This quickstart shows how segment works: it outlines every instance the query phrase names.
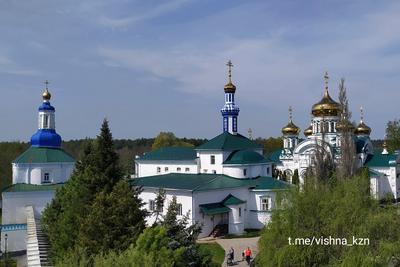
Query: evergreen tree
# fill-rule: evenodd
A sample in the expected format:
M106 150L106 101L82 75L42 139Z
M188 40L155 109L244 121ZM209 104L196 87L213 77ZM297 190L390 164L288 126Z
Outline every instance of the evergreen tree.
M386 134L387 144L389 152L393 153L395 151L400 149L400 120L392 120L394 121L390 121L387 123Z
M166 192L164 189L160 188L155 199L154 204L155 205L154 209L153 214L155 217L154 224L153 224L154 226L158 224L161 218L163 212L164 204L166 197Z
M292 184L298 185L299 183L299 176L298 169L296 169L295 168L294 173L292 177Z

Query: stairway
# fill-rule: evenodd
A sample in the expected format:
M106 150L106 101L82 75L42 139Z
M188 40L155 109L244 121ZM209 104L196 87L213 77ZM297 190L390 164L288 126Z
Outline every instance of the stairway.
M228 224L219 224L215 226L212 232L211 232L209 236L214 237L224 236L224 235L228 234Z

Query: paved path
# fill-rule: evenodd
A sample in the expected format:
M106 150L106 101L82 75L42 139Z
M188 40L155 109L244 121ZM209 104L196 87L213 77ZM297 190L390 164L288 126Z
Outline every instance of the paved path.
M233 265L239 267L243 266L247 266L247 265L246 261L242 261L242 252L249 247L251 248L253 258L257 255L258 251L258 241L260 237L253 237L251 238L244 238L222 239L211 239L207 240L207 239L200 240L200 242L217 242L225 251L225 255L227 255L230 248L232 247L235 251L234 256L234 262L237 264ZM222 266L227 266L226 263L226 256L224 262Z

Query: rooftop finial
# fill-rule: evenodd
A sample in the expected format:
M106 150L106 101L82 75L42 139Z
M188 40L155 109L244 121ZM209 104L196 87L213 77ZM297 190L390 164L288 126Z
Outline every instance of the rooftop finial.
M328 90L328 84L329 76L327 71L326 71L324 76L325 84L325 90Z
M248 130L248 135L250 140L252 140L252 130L250 127Z
M47 102L51 99L51 95L48 89L48 85L49 83L47 79L44 83L45 85L45 90L42 95L43 99L43 101Z
M289 120L292 121L293 113L292 105L291 107L290 105L288 110L289 112Z
M362 105L360 108L360 114L361 124L363 122L364 118L364 113Z
M226 65L228 66L228 73L229 83L231 83L231 76L232 76L231 74L233 65L231 61L232 60L229 60Z

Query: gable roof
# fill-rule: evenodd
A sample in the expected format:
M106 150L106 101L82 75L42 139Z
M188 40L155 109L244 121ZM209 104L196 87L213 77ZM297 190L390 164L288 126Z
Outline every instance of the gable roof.
M197 158L197 154L195 150L193 148L183 147L165 147L154 151L148 152L138 158L138 160L185 160L189 161L190 160L194 160Z
M40 185L33 184L17 183L19 184L14 184L7 187L2 191L5 192L23 192L42 191L54 191L58 188L63 186L63 183L54 184Z
M269 162L262 155L252 150L239 150L231 153L228 157L223 163L224 164L247 164L264 163Z
M197 147L196 150L231 150L254 149L262 149L262 146L258 144L244 136L239 134L233 135L227 132L224 132L205 143Z
M383 154L380 152L376 152L372 155L368 155L366 161L365 160L365 165L369 167L387 167L394 166L396 165L397 155L395 154Z
M259 177L252 179L241 179L219 174L188 174L170 173L170 174L151 176L140 178L134 178L129 181L131 185L155 188L174 189L192 191L205 191L223 189L245 187L259 189L285 189L289 187L288 183L269 177Z
M221 203L226 206L231 205L236 205L246 203L246 201L244 201L236 197L231 194L229 194Z
M62 149L60 148L38 147L32 146L29 148L14 160L13 163L46 163L67 162L71 162L71 163L75 162L74 158Z

